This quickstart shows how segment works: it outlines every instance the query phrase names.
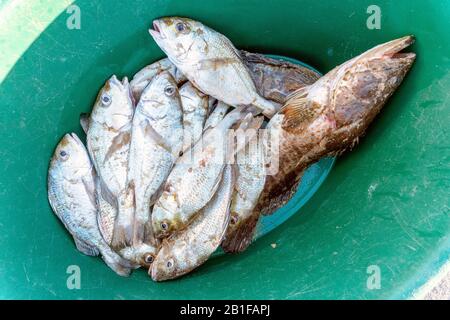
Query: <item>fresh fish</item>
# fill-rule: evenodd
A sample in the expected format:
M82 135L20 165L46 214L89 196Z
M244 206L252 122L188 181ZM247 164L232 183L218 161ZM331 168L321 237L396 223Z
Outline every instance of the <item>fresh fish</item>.
M221 242L229 221L229 207L235 178L232 165L226 165L220 185L216 193L208 204L199 212L197 217L188 228L164 240L149 273L154 281L160 281L177 278L191 271L204 263L217 248Z
M276 102L280 104L284 103L287 96L296 90L307 85L311 85L320 78L320 74L308 68L282 60L270 58L261 54L252 53L241 50L240 52L244 62L249 69L259 94L265 98Z
M106 264L118 274L126 277L131 271L129 264L110 248L101 236L97 223L97 211L95 199L95 172L87 152L83 144L73 132L72 134L66 134L59 143L51 160L48 177L48 196L50 204L54 212L74 238L77 249L87 255L94 256L101 255Z
M208 96L204 94L197 89L189 82L186 82L180 89L180 94L183 112L183 145L182 150L185 151L191 148L200 138L202 134L205 121L208 113L209 101Z
M167 177L181 150L183 139L182 114L180 97L177 84L169 72L163 72L155 76L143 92L133 118L131 144L130 148L128 182L134 187L135 195L134 236L133 247L142 243L153 244L153 238L150 220L150 207L156 199L160 187Z
M252 105L260 109L266 116L270 117L278 110L278 105L262 97L258 94L248 69L243 62L239 52L233 45L229 39L201 23L187 18L173 17L167 17L153 21L153 29L148 31L159 46L176 66L195 86L205 93L232 106Z
M155 204L152 213L152 224L156 237L163 237L183 228L190 222L194 215L208 203L217 189L225 166L230 157L234 157L234 151L230 147L230 142L234 132L228 129L240 121L240 128L246 128L252 124L254 120L251 114L245 108L235 110L227 115L213 130L209 130L193 148L193 152L188 152L179 158L163 187L163 192Z
M118 207L118 213L114 229L114 233L111 245L116 249L119 249L131 241L132 234L129 225L131 218L127 216L125 208L126 202L124 198L127 194L126 188L127 168L130 141L131 137L131 125L134 109L129 83L126 76L122 82L117 79L116 76L112 76L105 84L98 96L89 119L89 124L87 134L87 144L88 150L101 181L101 191L105 198L109 203Z
M262 142L263 135L257 135L249 143L247 147L238 152L236 156L237 168L237 178L232 198L230 211L231 216L230 221L224 240L221 245L225 252L234 252L240 250L235 246L247 246L248 244L240 239L251 241L261 212L254 210L260 195L264 187L266 176L263 145Z
M218 123L220 123L225 116L230 107L222 101L218 101L217 104L206 120L205 123L204 127L204 131L216 127Z
M97 210L98 208L97 217L97 221L101 235L108 245L111 243L113 234L115 220L117 215L117 207L113 206L107 201L103 197L100 191L99 179L95 179L99 182L96 183ZM132 269L141 266L148 268L150 267L156 254L157 250L154 245L148 245L144 243L137 246L129 246L122 249L117 253L129 262Z
M306 168L323 157L339 155L345 151L354 147L385 103L402 81L415 59L415 53L398 53L414 42L413 37L405 37L378 46L335 68L312 85L301 88L292 94L281 110L271 119L266 128L270 135L277 137L274 144L268 139L263 139L265 167L271 167L275 162L278 170L267 175L264 186L253 213L254 220L249 219L239 236L235 236L232 243L227 243L226 251L231 252L244 251L251 242L259 214L270 214L286 204L295 193Z
M414 42L414 37L407 36L375 47L335 68L312 85L301 89L292 94L280 112L270 120L268 128L279 133L279 152L275 154L269 152L266 161L271 161L270 157L276 157L279 164L279 170L277 174L267 176L263 191L258 202L257 208L264 214L270 214L285 204L295 192L303 171L310 165L323 157L339 155L355 146L370 124L399 85L411 67L416 57L415 53L404 53L400 52Z
M145 67L136 73L130 83L131 90L136 102L139 101L141 95L145 88L156 75L161 72L166 71L170 73L173 77L177 83L179 85L186 81L187 81L186 77L182 74L168 58L164 58Z

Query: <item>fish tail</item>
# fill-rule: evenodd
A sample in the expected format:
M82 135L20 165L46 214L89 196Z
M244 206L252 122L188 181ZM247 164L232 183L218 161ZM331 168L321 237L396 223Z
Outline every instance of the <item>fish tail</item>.
M135 208L134 185L130 184L127 189L123 194L118 196L118 210L114 226L113 234L111 243L111 247L117 252L126 247L131 246L133 239L133 232Z
M131 263L121 257L108 246L105 244L101 249L101 254L102 258L107 265L120 276L129 276L131 272L133 267Z
M261 109L263 114L267 117L270 118L276 113L277 113L281 106L278 104L274 102L268 100L258 95L254 102L253 101L253 105L259 109Z

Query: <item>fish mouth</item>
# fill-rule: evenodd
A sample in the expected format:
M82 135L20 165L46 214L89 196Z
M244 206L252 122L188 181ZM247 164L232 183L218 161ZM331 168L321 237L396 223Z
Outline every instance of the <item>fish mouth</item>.
M78 146L83 147L84 147L84 145L77 135L76 134L72 132L72 133L67 134Z
M166 38L162 32L160 25L160 23L158 20L154 20L152 23L153 29L150 28L149 31L150 35L155 39L164 39Z
M407 52L401 52L405 49L411 45L415 42L415 37L411 35L396 39L380 45L367 52L368 55L372 55L382 57L396 59L409 58L413 58L416 56L415 53Z

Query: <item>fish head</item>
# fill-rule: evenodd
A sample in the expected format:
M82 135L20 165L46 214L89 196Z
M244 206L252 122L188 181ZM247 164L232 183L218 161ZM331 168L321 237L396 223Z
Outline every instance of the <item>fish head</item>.
M63 177L69 177L72 179L77 180L82 178L88 174L92 174L92 165L84 145L75 133L71 133L65 135L58 144L53 155L50 166L50 171L53 172L56 170L61 173Z
M138 107L143 113L157 120L165 118L168 115L173 115L173 108L180 108L180 98L177 83L173 77L169 72L163 71L154 77L150 83L142 93Z
M132 262L133 264L142 266L143 267L149 269L154 261L158 251L157 246L149 245L151 244L142 243L138 245L131 247L127 247L121 250L120 254L126 259Z
M149 29L150 34L158 45L167 55L172 62L176 65L202 60L201 59L207 53L208 47L208 38L210 29L201 23L192 19L180 17L164 17L153 21L153 29Z
M177 253L176 247L171 246L166 244L166 241L171 241L165 239L160 250L157 255L151 267L148 271L148 273L154 281L162 281L175 278L184 272L180 272L183 267L183 263L177 259ZM172 248L172 250L169 249Z
M299 89L289 97L280 113L284 115L282 127L299 138L303 133L305 142L311 140L311 131L318 141L327 136L321 143L331 155L339 154L354 145L370 124L389 98L400 84L414 62L416 54L400 52L413 43L414 39L411 35L375 47L335 68L310 86Z
M369 50L339 67L336 71L336 79L331 81L330 96L330 106L334 115L334 119L337 128L354 125L358 123L365 127L374 117L378 113L385 102L393 93L396 90L411 67L416 57L415 53L405 53L401 51L412 44L415 40L411 35L379 45Z
M134 99L132 96L130 85L126 76L121 82L114 74L110 79L108 79L98 94L91 116L91 120L104 124L109 128L119 130L124 126L130 123L133 116L134 108Z
M168 236L177 230L182 229L184 225L181 218L181 209L179 205L174 196L167 193L168 192L163 192L160 198L155 205L153 209L151 217L152 219L152 226L154 234L156 238L164 238Z

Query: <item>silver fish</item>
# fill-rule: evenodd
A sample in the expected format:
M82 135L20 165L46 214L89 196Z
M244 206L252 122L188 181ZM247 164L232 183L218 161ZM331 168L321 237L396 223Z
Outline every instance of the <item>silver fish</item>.
M195 214L206 205L217 190L224 168L230 156L235 156L230 148L230 128L240 120L242 127L247 126L254 118L243 109L237 109L230 113L213 129L208 131L198 143L193 147L193 151L184 154L179 158L164 185L162 194L155 203L152 213L152 224L156 237L163 237L177 230L184 228L191 220Z
M156 75L161 72L166 71L170 73L173 77L177 83L179 85L187 81L186 77L182 74L168 58L164 58L145 67L136 73L130 83L131 90L136 102L139 101L141 95L145 88Z
M168 72L163 72L155 76L143 92L133 118L132 133L129 160L128 183L133 185L135 193L134 233L133 246L137 246L143 242L149 244L153 242L152 230L150 222L150 207L156 199L160 187L167 177L181 150L183 139L182 114L180 97L176 82Z
M97 210L95 200L95 172L85 147L76 135L72 134L66 134L59 143L51 160L48 177L48 196L50 204L54 212L74 238L77 249L87 255L94 256L101 255L106 264L118 274L126 277L131 271L129 264L110 248L101 236L97 223Z
M254 210L265 184L266 175L263 145L262 140L265 135L255 136L249 143L247 147L238 152L236 156L237 168L237 179L232 199L230 211L231 219L224 240L221 246L225 252L234 252L235 242L242 243L244 238L251 242L253 236L256 224L259 219L259 212Z
M183 145L182 150L185 151L191 148L201 137L209 106L209 100L208 96L204 94L197 89L189 82L186 82L180 89L180 94L183 113Z
M187 273L203 264L218 247L222 240L229 221L229 207L235 179L232 165L227 165L224 171L218 190L209 203L198 213L197 217L187 229L175 234L169 238L163 240L161 247L149 272L153 280L160 281L177 278Z
M101 90L98 96L89 119L89 124L87 134L87 147L97 172L101 180L102 192L109 203L118 207L118 214L111 245L116 249L123 247L126 243L131 241L130 217L127 216L125 208L126 185L129 148L131 136L131 123L134 111L134 107L129 84L126 77L121 83L115 76L112 76Z
M167 17L153 21L153 28L148 31L155 41L168 57L196 87L205 93L232 106L253 105L260 109L266 116L271 117L277 110L278 106L274 103L265 99L259 95L248 69L243 62L239 52L228 38L197 21L186 18L174 17Z

